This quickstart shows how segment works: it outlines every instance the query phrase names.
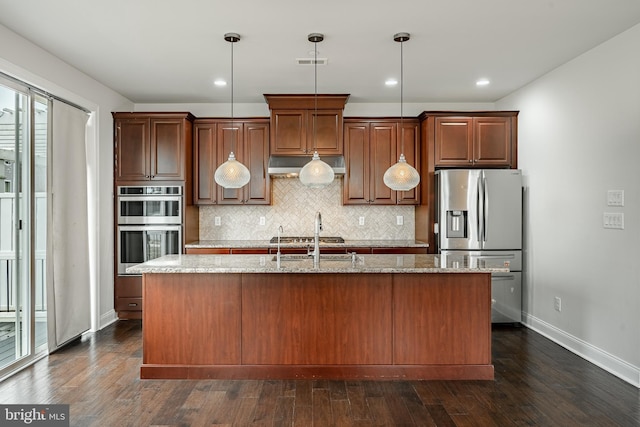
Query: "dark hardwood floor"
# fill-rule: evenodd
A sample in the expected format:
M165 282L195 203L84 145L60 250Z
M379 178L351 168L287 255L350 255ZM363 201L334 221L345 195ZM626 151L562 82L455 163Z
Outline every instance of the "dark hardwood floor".
M496 371L495 381L275 381L189 380L139 380L139 369L141 362L141 321L120 321L97 333L77 341L0 384L0 403L70 404L72 426L373 426L640 426L640 391L526 328L496 327L493 332L493 358Z

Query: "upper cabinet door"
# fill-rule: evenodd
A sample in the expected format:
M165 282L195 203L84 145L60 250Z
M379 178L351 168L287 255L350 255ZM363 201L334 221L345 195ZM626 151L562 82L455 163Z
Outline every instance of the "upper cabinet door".
M271 134L271 155L302 155L306 153L307 143L306 129L307 119L306 111L302 110L273 110L271 113L271 121L272 125Z
M313 111L308 112L307 140L306 151L307 154L313 154L315 148L320 155L339 155L343 154L343 129L342 110L318 110L317 113Z
M269 142L269 125L267 121L255 123L251 122L245 123L244 130L244 155L245 163L251 174L251 179L244 191L244 203L249 204L260 204L269 205L271 193L270 184L270 177L267 172L270 145Z
M457 118L437 117L435 120L435 157L436 165L441 166L472 166L473 162L473 119L469 117L467 118Z
M185 151L184 147L185 143L183 136L184 130L183 120L179 119L152 119L151 124L150 147L150 176L152 180L185 180Z
M368 122L358 122L354 123L345 123L344 132L344 148L346 172L343 183L343 204L369 204L370 200L369 193L369 177L370 171L369 148L369 132L370 126Z
M479 117L474 119L474 137L475 141L474 148L474 164L482 166L502 166L509 165L511 161L511 119L507 117Z
M410 122L405 122L398 126L398 156L403 149L407 163L413 166L421 175L420 155L420 143L419 124L414 121ZM406 191L398 191L396 204L416 205L420 203L420 191L419 193L420 183L417 188ZM421 182L425 179L421 176Z
M383 177L387 169L397 162L397 123L372 123L370 134L370 204L392 205L396 204L396 191L392 190L384 184Z
M115 119L115 169L115 178L122 181L149 180L150 176L149 137L150 119Z
M202 123L196 123L194 127L194 172L193 176L194 180L194 204L215 204L217 201L217 190L213 178L218 161L216 142L216 136L217 128L215 123L206 122Z

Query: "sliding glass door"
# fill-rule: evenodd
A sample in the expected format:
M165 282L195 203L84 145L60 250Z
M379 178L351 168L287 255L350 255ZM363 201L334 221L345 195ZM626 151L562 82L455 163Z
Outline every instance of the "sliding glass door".
M23 365L46 353L47 330L46 325L46 279L47 174L49 127L49 101L14 83L0 78L0 378Z

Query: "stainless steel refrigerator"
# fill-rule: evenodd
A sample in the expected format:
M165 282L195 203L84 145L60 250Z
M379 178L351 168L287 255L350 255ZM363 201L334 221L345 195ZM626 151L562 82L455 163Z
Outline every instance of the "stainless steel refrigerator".
M479 169L465 170L452 169L436 171L436 225L435 229L441 265L448 265L466 262L473 266L482 265L509 266L510 273L493 273L492 278L492 323L520 323L522 319L522 182L521 171L510 169Z

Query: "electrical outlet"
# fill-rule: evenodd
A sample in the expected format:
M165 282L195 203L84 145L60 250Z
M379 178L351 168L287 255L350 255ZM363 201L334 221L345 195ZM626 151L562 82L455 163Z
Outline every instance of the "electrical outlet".
M403 216L399 215L400 216L396 216L396 225L403 225Z
M364 216L360 216L358 222L359 226L361 226L365 225L365 218Z
M556 296L554 299L554 307L556 311L561 312L562 306L561 302L561 298Z
M265 225L266 223L266 218L264 216L260 216L259 219L259 225Z
M214 218L214 225L216 226L220 226L221 224L221 218L217 216L215 217Z
M624 213L606 213L606 211L603 215L603 227L606 229L624 229Z

